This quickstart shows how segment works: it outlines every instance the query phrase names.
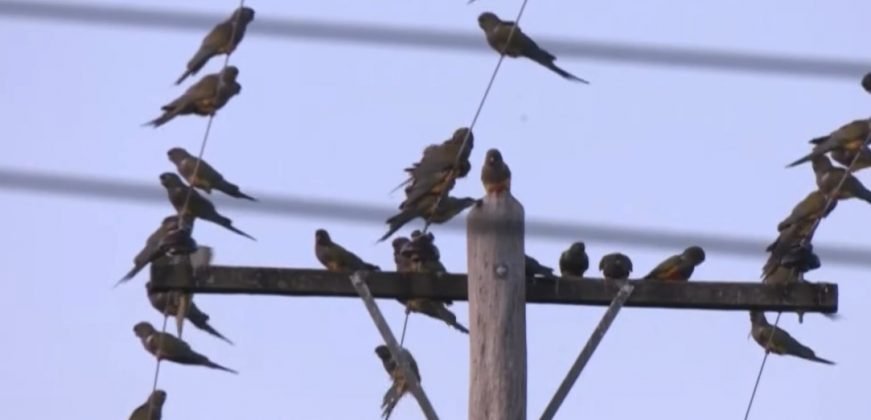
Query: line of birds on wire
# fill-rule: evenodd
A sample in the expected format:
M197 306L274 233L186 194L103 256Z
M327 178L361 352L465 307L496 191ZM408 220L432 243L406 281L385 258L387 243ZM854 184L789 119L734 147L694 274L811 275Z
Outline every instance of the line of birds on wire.
M810 244L816 219L828 216L838 201L826 204L841 177L846 176L843 189L837 194L837 200L855 197L871 202L871 193L845 169L835 167L825 155L848 167L856 160L852 172L871 166L871 154L865 141L869 133L869 120L856 120L827 135L811 140L813 151L789 166L811 161L819 189L809 194L778 226L779 236L767 249L771 254L763 270L764 284L793 284L805 281L802 274L821 266ZM469 128L461 127L445 142L426 146L419 160L404 170L408 178L401 184L406 196L395 215L387 219L388 230L377 242L384 241L412 220L423 219L425 229L413 231L409 237L397 237L391 242L397 271L429 273L439 277L447 273L428 226L445 223L468 208L481 203L482 199L449 196L457 180L465 177L471 169L470 157L475 137ZM198 245L191 235L195 219L204 219L253 240L257 239L234 226L231 219L219 213L213 204L195 189L211 194L214 189L235 198L257 201L225 178L215 167L178 146L167 151L167 156L181 176L166 171L158 177L176 214L165 217L133 260L134 266L115 286L131 279L150 263L166 263L175 257L200 258L197 267L209 266L213 249ZM180 338L184 319L215 337L234 344L209 324L210 317L194 304L191 296L176 292L150 292L150 282L146 283L150 304L161 314L176 316L178 337L160 331L144 320L132 328L146 350L159 359L187 365L200 365L237 374L194 350ZM226 65L220 72L204 76L173 101L161 107L163 114L146 124L157 128L182 115L212 116L241 91L238 67ZM590 83L554 65L556 57L540 47L512 21L505 21L489 11L477 17L489 46L506 57L526 57L571 81ZM215 26L205 37L175 85L196 74L215 56L231 54L243 39L247 25L254 20L254 9L238 7L229 18ZM775 325L770 325L762 313L753 310L751 335L768 352L791 355L832 365ZM381 269L334 242L325 229L315 230L315 256L328 271L343 272ZM705 251L692 245L679 254L670 256L642 278L663 281L688 281L696 267L705 260ZM487 150L480 176L487 196L510 194L511 172L498 149ZM380 345L374 350L393 382L382 400L382 415L386 420L409 386L387 346ZM409 312L420 313L439 320L468 335L468 331L448 308L452 301L414 298L399 300ZM559 256L560 274L566 278L581 278L590 266L584 243L577 240ZM626 281L634 268L629 257L617 251L603 256L598 266L606 281ZM156 388L144 403L133 411L130 420L160 420L167 393ZM529 280L558 280L553 269L526 255L525 271ZM401 351L419 382L418 364L404 346ZM862 79L862 86L871 94L871 72Z

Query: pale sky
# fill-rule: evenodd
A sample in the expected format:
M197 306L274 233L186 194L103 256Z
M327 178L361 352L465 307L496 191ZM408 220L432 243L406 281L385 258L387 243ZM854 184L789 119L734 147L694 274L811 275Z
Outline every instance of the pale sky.
M513 171L513 193L525 205L526 217L774 238L776 223L815 185L809 165L787 170L784 165L807 152L807 140L868 114L869 98L857 81L616 64L565 57L557 64L593 83L589 86L568 82L526 59L506 60L475 130L472 173L455 188L455 195L482 195L478 172L486 149L498 147ZM401 48L250 36L232 57L244 90L217 115L204 158L244 189L397 206L402 197L388 194L426 145L446 139L457 127L468 125L498 56L494 53ZM172 209L164 205L40 195L2 190L6 243L12 247L0 269L7 344L0 347L0 405L9 419L121 419L144 401L151 389L154 362L131 332L136 321L163 322L145 298L146 270L122 288L109 289L129 268L144 239ZM205 32L150 29L3 19L0 28L0 107L7 145L0 167L92 175L157 185L159 173L174 170L164 152L175 145L197 152L207 119L183 116L156 130L140 126L193 82L172 86ZM164 419L377 419L389 380L373 350L381 339L359 299L202 296L195 300L234 347L186 325L184 340L217 362L240 371L240 375L163 363L158 386L168 392ZM622 311L556 417L560 419L669 418L675 420L733 420L742 418L764 352L748 337L748 313L627 308ZM855 0L733 1L530 1L520 26L531 36L630 42L860 60L868 57L867 24L871 3ZM840 322L811 313L800 326L794 314L784 314L780 325L836 367L775 355L769 358L751 419L868 419L868 310L871 288L861 269L828 264L807 277L840 284ZM207 222L197 223L196 240L214 247L216 265L319 267L313 252L314 229L328 228L334 240L383 267L392 267L390 245L373 245L384 226L257 214L231 209L222 212L259 241L253 242ZM406 26L479 33L476 16L486 9L512 20L521 1L480 0L468 7L463 0L283 2L246 1L262 17L304 18ZM527 308L529 419L538 418L602 314L604 308L532 305ZM425 389L442 420L466 418L469 373L467 337L435 320L413 315L405 342L419 364ZM844 202L821 226L816 240L861 245L870 210L866 202ZM766 253L740 259L710 251L693 279L757 281ZM631 256L638 276L678 249L653 251L586 241L594 267L602 255L619 250ZM229 14L238 4L235 0L141 1L107 2ZM433 228L448 270L465 272L464 234ZM568 243L530 237L526 251L551 267ZM397 336L402 328L403 308L393 300L378 300ZM408 396L396 408L393 419L423 419L416 402ZM461 323L469 324L466 303L453 306ZM222 60L214 58L195 79L219 69Z

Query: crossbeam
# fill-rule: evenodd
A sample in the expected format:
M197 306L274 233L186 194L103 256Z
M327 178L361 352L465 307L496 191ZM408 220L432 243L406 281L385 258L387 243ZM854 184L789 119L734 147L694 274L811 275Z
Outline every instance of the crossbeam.
M635 290L625 304L626 307L689 309L826 313L836 313L838 309L838 286L831 283L805 283L788 286L766 285L759 282L729 282L695 281L680 283L631 280ZM349 273L332 273L324 270L285 268L231 266L212 266L208 275L196 280L194 284L181 284L172 274L172 266L151 264L151 283L154 291L182 290L186 292L206 294L240 294L296 296L343 297L360 297L348 280ZM439 278L423 274L411 273L378 272L370 274L367 283L374 298L426 298L468 301L466 274L449 274ZM526 303L608 306L617 294L621 285L593 278L575 279L561 278L558 291L552 281L542 280L528 283L526 289Z

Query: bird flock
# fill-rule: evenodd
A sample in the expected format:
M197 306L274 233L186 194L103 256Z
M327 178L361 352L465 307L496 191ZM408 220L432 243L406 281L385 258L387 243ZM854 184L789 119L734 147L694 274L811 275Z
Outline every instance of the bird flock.
M807 281L803 273L821 267L810 242L818 222L832 211L839 200L856 197L871 203L871 194L852 173L871 166L871 152L868 148L869 119L860 119L849 123L828 135L812 139L813 151L788 166L792 167L811 161L818 189L808 194L778 226L778 237L766 250L771 253L763 268L763 283L789 285ZM399 206L399 212L386 220L387 231L377 242L383 242L418 217L425 223L423 229L392 239L394 261L398 273L425 273L439 278L447 273L429 225L445 223L472 206L480 205L482 199L449 195L457 180L466 177L471 169L470 155L475 142L471 127L460 127L444 142L427 146L419 159L404 170L406 178L396 189L404 187L405 198ZM158 176L175 213L165 217L133 260L133 267L115 286L131 280L149 264L164 264L181 256L190 260L194 276L211 262L212 248L198 245L191 235L195 219L203 219L254 241L254 237L234 226L198 189L210 195L214 189L232 197L257 202L207 162L178 146L167 150L167 157L179 173L165 172ZM196 115L211 118L241 91L238 68L226 62L242 41L248 25L254 21L255 11L242 5L207 34L175 84L180 84L203 69L211 58L225 54L225 64L219 72L205 75L172 101L161 107L162 114L145 124L158 128L179 116ZM149 281L145 287L151 304L161 315L177 317L177 336L159 330L147 321L137 322L132 329L146 351L161 361L203 366L232 373L238 372L209 360L180 338L184 320L213 336L234 344L209 324L210 317L195 305L191 295L178 292L153 292ZM488 45L503 57L526 57L569 81L590 84L586 81L555 65L556 56L541 48L512 21L505 21L489 11L479 14L478 22ZM751 335L766 351L832 364L776 326L769 324L762 312L752 311ZM369 263L337 243L324 228L315 230L315 257L328 271L350 273L362 270L380 271L380 267ZM696 267L706 260L703 248L694 245L656 265L642 280L673 282L687 282ZM499 149L488 149L479 175L487 197L510 194L511 172ZM385 345L374 348L392 382L382 401L382 415L386 420L408 388L408 380ZM469 331L449 308L451 301L413 298L399 300L408 313L420 313L441 321L466 335ZM589 266L585 243L577 240L559 256L559 270L562 278L582 278ZM627 281L634 268L629 256L617 252L604 255L598 264L605 282ZM130 420L160 420L167 393L156 387L144 403L131 412ZM526 281L558 281L553 269L526 255L525 264ZM399 356L407 359L416 380L421 381L416 361L405 347ZM862 87L871 94L871 73L862 79ZM836 167L827 156L848 168Z

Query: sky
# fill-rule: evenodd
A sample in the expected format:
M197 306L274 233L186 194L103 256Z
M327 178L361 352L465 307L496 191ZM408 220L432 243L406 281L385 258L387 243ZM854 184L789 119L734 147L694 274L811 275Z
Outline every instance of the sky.
M589 86L568 82L526 59L505 60L476 128L471 175L457 184L455 195L482 196L478 173L486 149L500 148L513 173L512 190L532 218L775 238L777 222L815 186L809 166L786 170L783 165L808 152L807 140L868 114L869 98L856 81L625 64L565 57L558 64L593 83ZM388 194L426 145L447 139L457 127L468 125L498 58L497 53L318 42L250 35L231 58L244 89L216 117L204 158L245 190L397 206L402 197ZM147 269L121 288L111 289L160 220L173 212L169 204L123 202L2 190L5 243L15 247L0 267L7 344L0 347L0 403L7 418L123 419L150 394L155 364L131 331L143 319L159 327L163 319L146 300ZM159 173L174 170L164 152L175 145L197 152L207 119L183 116L158 129L140 127L188 86L172 86L209 27L197 32L4 19L0 28L0 106L7 146L0 167L87 175L158 184ZM240 375L163 363L158 386L168 392L164 419L375 419L389 380L373 350L382 340L359 299L201 295L194 299L216 328L237 343L229 345L187 325L183 339L215 361L240 371ZM750 324L747 312L626 308L620 313L556 418L620 419L667 416L672 419L735 420L743 415L764 352L748 335ZM520 25L530 36L629 42L859 60L868 57L866 25L871 3L856 0L672 1L589 0L581 2L530 0ZM867 381L869 377L867 319L871 287L860 268L828 264L807 277L840 284L839 321L809 313L800 326L794 314L783 314L781 326L837 366L772 355L765 370L751 419L868 418ZM381 225L250 213L233 209L223 212L258 240L254 242L203 221L196 225L196 241L214 247L216 265L319 267L313 251L315 229L328 228L334 240L384 268L393 266L389 243L373 244L384 231ZM486 9L510 20L521 1L479 0L469 7L461 0L283 2L249 0L258 17L315 19L477 32L476 16ZM527 306L528 418L538 418L602 314L604 307ZM420 367L424 388L442 419L467 418L469 338L435 320L416 315L410 319L405 343ZM863 245L868 203L844 201L818 230L817 241ZM757 281L766 253L740 259L710 251L693 280ZM676 250L653 250L586 241L593 266L603 254L621 250L633 259L638 277ZM103 2L228 14L239 4L233 0ZM448 271L465 272L464 233L433 229ZM553 267L567 242L529 237L526 252ZM377 302L398 336L404 309L392 299ZM406 397L396 408L393 419L423 419L414 398ZM466 303L452 306L462 324L469 320ZM213 59L196 78L219 69L222 59Z

